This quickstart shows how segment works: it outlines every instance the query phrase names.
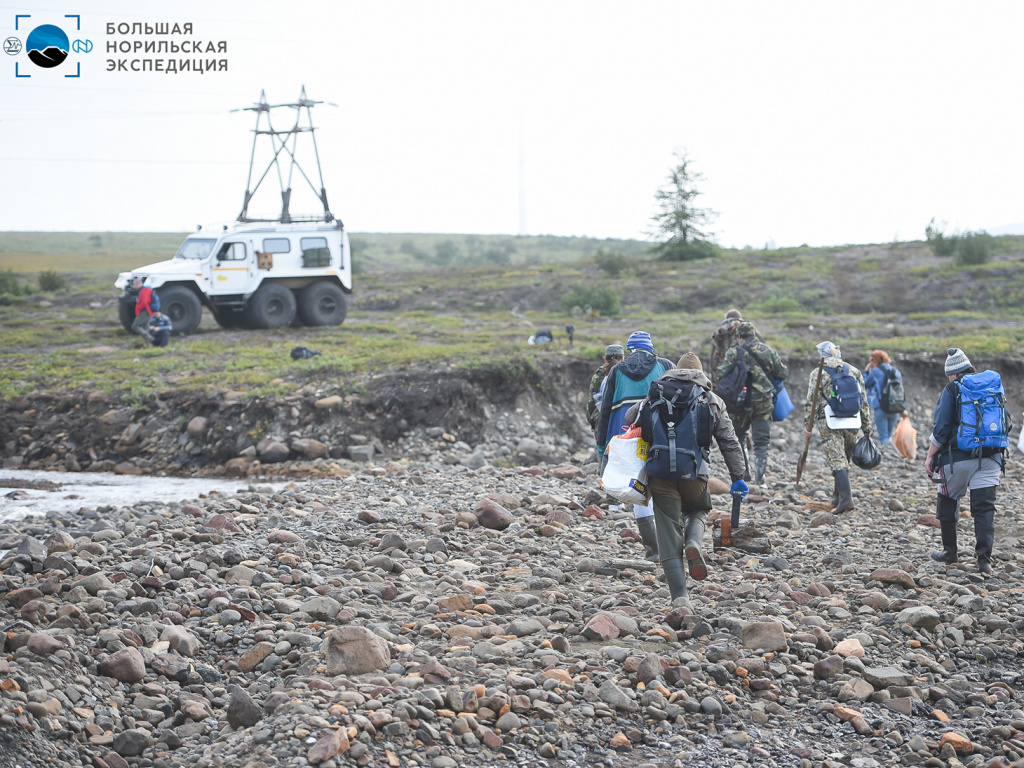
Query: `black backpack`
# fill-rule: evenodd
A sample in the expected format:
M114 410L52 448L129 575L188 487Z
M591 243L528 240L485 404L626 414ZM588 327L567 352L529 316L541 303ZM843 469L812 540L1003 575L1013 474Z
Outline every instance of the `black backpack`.
M712 439L712 417L706 391L692 381L677 381L669 379L652 382L641 410L641 437L648 443L646 467L649 476L672 480L692 480L709 475L709 450Z
M841 418L846 418L858 415L862 402L862 393L858 382L850 373L850 367L849 363L844 363L842 369L838 370L828 367L823 368L832 379L832 390L825 393L825 398L835 416Z
M725 401L727 411L731 414L742 414L750 410L751 405L750 380L749 370L742 345L736 346L737 354L734 364L721 378L715 388L715 393Z
M885 375L880 394L880 405L882 410L889 414L901 413L905 408L905 393L902 381L897 376L896 370L890 366L890 369L884 371Z

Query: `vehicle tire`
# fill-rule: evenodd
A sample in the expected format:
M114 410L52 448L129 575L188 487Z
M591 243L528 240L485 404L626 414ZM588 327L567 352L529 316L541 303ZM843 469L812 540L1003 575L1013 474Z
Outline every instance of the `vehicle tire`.
M225 329L235 329L247 327L246 313L244 308L223 307L212 310L213 317L219 326Z
M192 333L198 328L201 318L202 306L198 298L192 291L185 287L172 285L157 290L161 304L161 312L170 318L172 325L172 334L176 335Z
M249 325L254 328L267 329L279 328L288 325L294 319L296 311L296 301L293 293L285 286L279 283L265 283L249 300L246 312L246 317Z
M118 314L120 322L126 331L132 333L132 326L135 319L135 301L131 300L127 297L121 297L118 303Z
M298 302L298 313L306 325L313 326L336 326L342 324L346 315L346 303L344 294L338 286L332 283L324 281L318 281L308 285L300 291Z

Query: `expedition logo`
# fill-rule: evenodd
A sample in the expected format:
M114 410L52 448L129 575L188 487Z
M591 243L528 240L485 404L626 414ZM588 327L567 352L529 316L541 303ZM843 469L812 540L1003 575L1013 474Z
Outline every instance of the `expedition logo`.
M30 78L40 70L49 70L64 66L63 76L68 79L81 77L81 60L67 61L73 55L89 54L94 46L90 40L77 38L72 41L64 27L76 33L81 31L81 17L77 14L65 14L62 21L63 27L50 23L36 24L38 14L16 14L15 19L15 31L26 35L23 41L20 36L9 36L4 42L4 53L14 57L14 74L16 78Z

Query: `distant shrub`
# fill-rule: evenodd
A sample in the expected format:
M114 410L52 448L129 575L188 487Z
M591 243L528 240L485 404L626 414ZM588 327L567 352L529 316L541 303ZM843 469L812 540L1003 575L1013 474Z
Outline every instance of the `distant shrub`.
M771 296L762 301L758 307L758 310L763 313L782 313L802 311L804 308L798 301L790 297L775 296Z
M700 240L684 243L669 243L658 246L655 250L659 253L662 260L669 261L689 261L716 257L719 253L718 248L711 242Z
M927 226L925 232L926 236L926 240L935 255L939 257L947 257L952 256L956 252L958 243L960 239L960 235L955 232L949 235L945 234L943 230L944 224L937 224L934 217Z
M954 257L955 263L962 266L983 264L988 262L991 257L993 237L983 232L973 233L969 232L959 236Z
M30 292L27 285L22 285L14 274L11 269L0 271L0 295L15 296L26 295Z
M599 268L607 275L611 277L617 277L628 265L628 260L625 254L617 251L608 250L601 248L594 253L594 258Z
M38 284L41 291L50 292L56 292L65 290L69 287L66 278L54 270L39 271L38 278Z
M618 315L621 310L618 294L611 287L588 284L576 284L561 298L561 305L565 311L571 313L575 310L589 311L603 315L611 316Z

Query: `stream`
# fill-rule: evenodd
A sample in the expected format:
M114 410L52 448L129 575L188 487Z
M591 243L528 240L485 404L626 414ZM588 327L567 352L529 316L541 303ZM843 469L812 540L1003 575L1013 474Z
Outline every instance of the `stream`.
M170 501L191 501L211 492L232 493L250 486L250 481L244 479L224 478L180 478L172 477L117 475L112 473L72 473L32 470L0 470L0 533L8 522L31 516L43 516L50 512L63 512L106 505L118 507L151 500ZM259 482L258 488L278 491L288 486L289 482Z

